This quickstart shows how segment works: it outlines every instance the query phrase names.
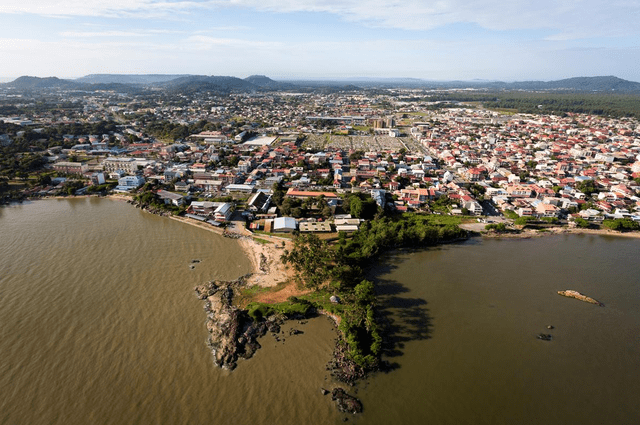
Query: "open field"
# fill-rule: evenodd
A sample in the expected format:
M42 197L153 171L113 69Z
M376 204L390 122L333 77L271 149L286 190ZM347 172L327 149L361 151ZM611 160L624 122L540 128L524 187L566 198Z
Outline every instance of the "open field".
M415 143L410 137L371 136L360 136L332 135L327 134L323 135L308 135L302 146L304 148L325 149L331 147L345 150L380 151L398 151L403 148L411 151Z

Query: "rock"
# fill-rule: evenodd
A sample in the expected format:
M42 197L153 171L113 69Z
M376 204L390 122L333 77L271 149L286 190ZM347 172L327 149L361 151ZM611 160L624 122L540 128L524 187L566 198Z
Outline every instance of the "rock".
M335 304L340 304L341 302L340 298L334 295L333 294L330 298L330 302L334 303Z
M362 405L360 401L356 398L346 393L343 388L337 388L333 389L332 394L332 400L336 402L337 407L339 411L346 413L350 413L354 414L362 412Z
M321 393L322 395L326 395L330 392L324 388L321 388Z
M548 324L547 329L551 330L555 328L554 327L553 325L549 325Z
M232 301L234 293L232 287L236 282L221 282L215 283L211 283L196 288L199 299L206 299L205 308L208 318L206 325L210 334L208 344L214 357L214 363L219 367L232 370L236 367L238 358L250 358L260 346L256 339L266 334L267 326L263 323L256 323L243 311L232 305Z
M289 334L290 335L296 335L303 334L303 332L297 329L290 329Z
M596 305L603 307L604 307L604 304L592 298L578 292L579 291L571 290L564 290L562 291L557 291L558 294L567 297L576 299Z
M542 334L542 333L538 335L537 338L541 340L548 341L552 340L552 336L549 334Z

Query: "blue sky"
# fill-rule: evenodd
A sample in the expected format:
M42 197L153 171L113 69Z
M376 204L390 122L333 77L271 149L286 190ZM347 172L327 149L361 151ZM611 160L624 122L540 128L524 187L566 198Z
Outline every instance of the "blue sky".
M168 73L245 76L262 74L275 78L404 77L440 80L466 79L549 80L580 76L612 75L640 82L640 2L636 0L595 1L591 0L512 0L507 2L494 0L368 0L0 0L0 79L7 81L22 75L72 78L94 73Z

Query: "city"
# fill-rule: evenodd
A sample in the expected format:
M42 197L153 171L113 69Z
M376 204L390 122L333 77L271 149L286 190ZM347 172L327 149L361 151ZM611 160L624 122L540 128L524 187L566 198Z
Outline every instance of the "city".
M333 220L334 213L350 214L340 208L344 193L358 192L374 198L381 210L482 217L482 222L497 217L562 220L581 225L600 224L606 219L640 220L638 191L640 178L640 125L636 118L609 118L585 114L539 115L487 110L480 105L461 102L424 102L424 93L416 89L394 89L376 95L352 90L334 93L298 93L287 91L250 94L176 96L140 96L108 91L80 96L75 93L52 93L43 100L25 99L6 88L0 97L17 110L34 110L31 114L4 117L5 129L1 144L9 149L15 139L29 150L15 153L15 159L38 157L41 168L29 170L3 170L5 192L15 184L26 197L93 193L113 188L115 192L132 193L150 181L163 186L156 194L163 202L182 208L173 210L219 224L226 222L238 205L250 219L258 219L253 229L264 229L265 221L282 215L295 218L286 230L297 230L300 223ZM54 129L74 126L108 127L104 134L62 134L43 140ZM274 184L282 186L293 200L283 208L272 199ZM326 194L328 210L311 209L312 191ZM331 232L335 228L302 226L307 231ZM222 214L214 212L222 205L214 200L232 201Z

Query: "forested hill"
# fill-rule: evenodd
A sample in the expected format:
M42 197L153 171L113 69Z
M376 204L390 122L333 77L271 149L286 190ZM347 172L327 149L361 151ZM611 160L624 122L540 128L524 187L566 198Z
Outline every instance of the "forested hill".
M629 92L627 93L635 92L640 93L640 83L626 80L613 76L603 76L599 77L579 77L547 82L541 81L531 81L508 83L504 83L503 89L514 90L544 90L590 92ZM501 85L497 84L498 88Z
M195 92L202 91L225 92L245 92L283 90L294 90L305 88L348 90L358 90L375 87L380 88L405 87L447 89L461 89L466 88L511 91L531 91L575 93L617 93L640 94L640 83L619 78L614 76L578 77L553 81L527 81L513 82L491 81L435 81L416 79L359 79L355 78L340 80L306 81L302 80L285 82L277 81L262 75L255 75L242 79L236 77L178 74L92 74L73 80L60 79L56 77L43 78L24 76L3 85L20 90L55 89L80 90L97 90L114 89L152 87L166 90L172 92L178 91Z

